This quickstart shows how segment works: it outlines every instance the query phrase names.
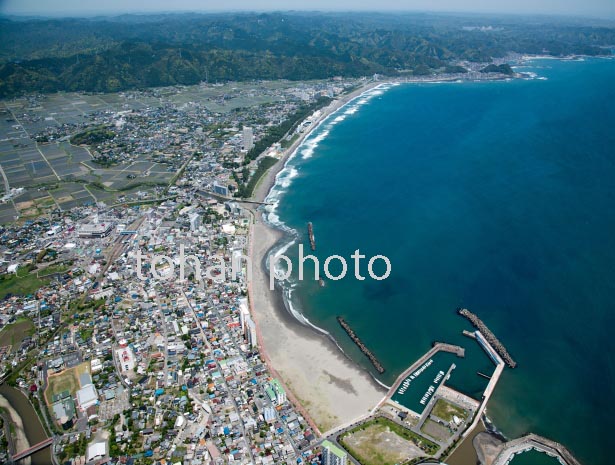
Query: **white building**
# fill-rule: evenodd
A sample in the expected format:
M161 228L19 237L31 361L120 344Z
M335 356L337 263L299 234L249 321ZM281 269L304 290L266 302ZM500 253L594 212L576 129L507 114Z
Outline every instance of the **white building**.
M270 422L274 421L276 418L275 412L274 408L270 407L265 407L263 411L263 416L265 421L269 423Z
M243 129L243 146L244 150L248 151L252 149L254 147L253 136L253 131L251 127L244 126Z
M77 391L77 399L80 409L84 411L90 407L98 403L98 395L96 389L93 384L87 384Z
M248 342L251 348L256 348L258 345L257 335L256 328L256 324L249 315L246 324L246 332L245 334Z
M346 465L348 461L347 453L343 450L326 439L322 444L322 451L323 465Z
M100 359L96 358L97 359L92 359L90 363L91 363L91 371L93 374L102 371L102 363Z
M250 317L248 306L248 303L246 298L241 298L240 301L239 306L240 312L240 322L242 331L245 335L246 327L246 319Z
M250 348L254 348L258 346L257 337L256 326L249 312L248 306L247 299L243 298L240 302L240 322L242 331L247 341L250 345Z
M132 371L136 365L135 360L134 353L130 347L121 348L116 350L116 355L119 362L120 368L122 372Z
M87 463L93 460L100 459L106 456L106 443L104 442L92 443L87 449L86 459Z
M202 219L200 214L194 212L189 215L190 226L190 230L193 231L197 231L202 223Z

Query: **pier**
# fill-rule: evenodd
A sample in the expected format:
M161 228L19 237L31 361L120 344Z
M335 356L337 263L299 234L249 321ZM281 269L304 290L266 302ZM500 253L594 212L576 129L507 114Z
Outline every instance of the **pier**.
M463 438L467 437L474 429L481 420L487 406L489 400L505 367L505 363L499 355L497 351L491 346L489 342L480 331L476 331L475 336L481 346L494 362L496 366L495 370L488 383L483 393L483 397L479 407L470 426L466 429L462 435Z
M432 347L437 347L441 351L452 353L456 355L460 358L465 358L465 348L459 346L437 341L432 342Z
M316 246L312 222L309 222L308 225L308 233L311 250L314 251L316 250Z
M466 309L459 308L457 313L470 321L474 327L478 329L485 339L507 365L511 368L515 368L517 364L510 355L504 346L481 320L478 316Z
M401 373L391 387L390 387L386 397L382 400L378 407L382 406L387 401L394 395L399 385L404 379L415 371L435 354L440 351L452 353L456 354L459 357L464 357L465 348L446 343L434 342L432 348Z
M336 317L338 322L346 332L352 340L359 348L363 354L367 356L367 357L379 373L383 373L385 370L375 356L371 352L354 332L343 318L339 316Z

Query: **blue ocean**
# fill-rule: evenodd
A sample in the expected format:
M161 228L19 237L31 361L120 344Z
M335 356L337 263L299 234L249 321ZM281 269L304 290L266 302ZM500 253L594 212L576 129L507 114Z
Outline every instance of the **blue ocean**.
M565 444L583 463L612 464L608 447L615 410L615 315L615 60L589 59L576 61L538 60L526 63L516 71L537 73L534 79L504 81L384 85L352 101L320 125L290 159L269 196L269 221L290 233L285 253L296 258L298 242L308 250L307 222L313 223L321 276L324 259L333 254L345 257L349 266L346 278L336 281L325 278L324 288L315 280L308 261L304 282L292 277L285 290L293 311L331 334L349 356L387 386L437 340L461 345L467 348L448 384L478 399L487 380L476 373L492 371L492 364L476 343L461 334L470 324L456 314L457 307L466 307L481 317L517 361L519 367L505 370L486 412L497 428L510 438L532 431ZM380 375L336 322L342 315L387 370ZM369 257L384 254L392 264L389 278L379 281L370 278L366 269ZM360 262L363 282L354 278L354 261L349 257L357 249L367 257ZM381 259L374 263L374 272L382 275L384 267ZM341 271L338 259L329 266L334 275Z

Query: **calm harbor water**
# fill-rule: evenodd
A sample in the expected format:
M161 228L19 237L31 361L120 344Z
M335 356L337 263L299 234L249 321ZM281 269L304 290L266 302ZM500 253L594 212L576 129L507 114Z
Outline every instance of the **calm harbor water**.
M435 339L465 346L467 353L448 383L470 395L479 396L486 382L476 372L490 373L492 366L476 343L460 334L469 324L454 313L462 305L478 314L506 346L520 366L503 374L487 412L499 429L512 438L530 430L566 444L584 463L610 464L606 446L615 412L615 363L611 331L614 326L615 279L615 61L594 59L585 61L536 60L520 71L533 71L546 79L487 82L400 85L372 92L346 106L312 134L283 171L268 200L277 202L268 220L293 232L307 245L306 223L313 221L320 264L331 254L343 255L350 265L347 277L339 281L327 280L323 289L314 281L297 282L296 275L286 290L294 309L334 336L344 351L386 385L428 349ZM366 255L360 272L367 276L367 258L377 254L387 255L393 265L390 277L383 281L353 279L352 253L356 248ZM341 314L387 370L380 376L334 320ZM285 253L297 257L296 241Z

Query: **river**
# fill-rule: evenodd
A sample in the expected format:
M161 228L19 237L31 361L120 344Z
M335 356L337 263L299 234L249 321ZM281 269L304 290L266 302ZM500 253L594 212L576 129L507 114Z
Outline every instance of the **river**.
M15 433L13 437L19 451L23 450L27 441L27 447L39 443L48 437L41 422L37 414L32 405L24 394L19 390L4 384L0 386L0 406L8 410L15 426ZM51 449L48 447L29 456L31 465L48 465L52 463L51 456ZM27 464L27 460L22 460L19 464Z

